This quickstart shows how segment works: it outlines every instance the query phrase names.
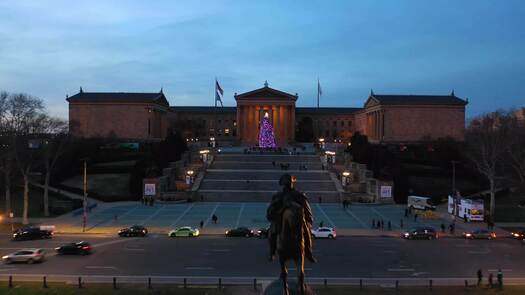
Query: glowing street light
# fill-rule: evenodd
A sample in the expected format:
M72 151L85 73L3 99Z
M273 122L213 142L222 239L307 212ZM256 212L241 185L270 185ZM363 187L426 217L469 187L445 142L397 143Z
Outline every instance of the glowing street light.
M344 171L342 174L342 176L341 181L343 186L347 186L350 182L351 178L351 173L348 171Z
M188 170L186 173L186 184L191 185L193 182L193 177L194 171L192 170Z
M318 139L320 148L323 149L325 148L325 140L324 138L320 138Z

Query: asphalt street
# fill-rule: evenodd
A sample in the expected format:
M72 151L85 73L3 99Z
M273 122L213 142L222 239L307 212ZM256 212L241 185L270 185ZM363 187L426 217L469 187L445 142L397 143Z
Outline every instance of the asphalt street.
M11 242L6 235L2 237L0 243L0 254L4 255L22 248L44 248L48 254L48 259L44 263L30 265L18 264L0 264L0 274L69 275L140 276L177 276L200 277L211 276L234 277L276 277L279 273L278 262L267 262L267 243L266 239L250 238L228 238L220 236L204 236L196 238L170 238L162 235L153 235L143 238L121 238L114 236L92 235L88 236L74 235L67 236L59 235L50 240L26 241ZM377 237L341 237L335 240L316 240L314 245L318 263L314 264L306 264L306 274L310 277L341 278L355 277L374 278L449 278L474 277L478 268L483 269L485 273L496 272L498 268L502 268L506 277L525 278L525 248L519 241L506 238L492 241L478 240L473 241L460 239L440 239L433 241L410 241L399 238ZM56 256L53 249L58 245L79 240L85 240L94 244L95 252L89 256Z

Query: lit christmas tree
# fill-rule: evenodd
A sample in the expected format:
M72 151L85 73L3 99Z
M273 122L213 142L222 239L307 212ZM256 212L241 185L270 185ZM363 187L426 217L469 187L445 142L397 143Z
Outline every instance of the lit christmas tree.
M276 146L273 127L269 119L268 113L265 113L260 126L259 137L259 147L266 148L275 148Z

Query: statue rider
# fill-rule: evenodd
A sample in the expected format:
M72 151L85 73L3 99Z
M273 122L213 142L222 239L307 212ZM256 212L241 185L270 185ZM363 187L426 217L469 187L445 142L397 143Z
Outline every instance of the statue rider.
M311 233L313 221L313 216L311 208L308 201L308 197L303 193L295 190L296 177L288 174L285 174L280 177L279 183L283 188L283 190L273 195L272 200L267 210L267 219L271 223L268 232L268 238L270 246L270 253L269 260L272 261L275 257L277 246L277 236L280 230L282 213L287 202L292 201L298 204L302 207L304 216L303 229L305 246L305 257L311 262L316 262L312 250L312 237Z

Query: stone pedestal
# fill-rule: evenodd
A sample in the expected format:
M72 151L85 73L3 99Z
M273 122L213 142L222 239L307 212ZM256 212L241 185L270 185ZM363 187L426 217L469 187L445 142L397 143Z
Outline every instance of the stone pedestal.
M274 281L268 285L264 291L264 295L281 295L283 294L282 285L282 281L280 280L276 280ZM290 295L300 295L298 289L297 280L291 279L288 282ZM306 286L305 293L305 295L316 295L316 293L310 287Z

